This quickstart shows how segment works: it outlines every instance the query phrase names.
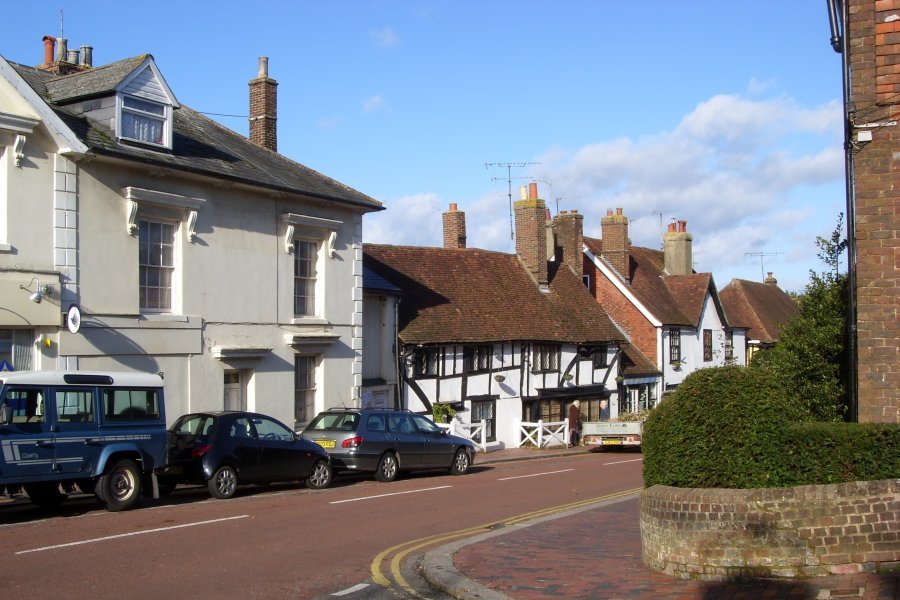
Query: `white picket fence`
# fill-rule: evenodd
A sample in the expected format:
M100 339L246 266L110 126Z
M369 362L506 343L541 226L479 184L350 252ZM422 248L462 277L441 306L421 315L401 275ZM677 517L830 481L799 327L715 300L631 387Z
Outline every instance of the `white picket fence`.
M468 424L460 422L453 418L450 423L437 423L438 426L452 434L472 440L479 449L483 452L487 452L486 427L486 421L482 420L478 422Z
M517 446L520 447L530 444L538 448L542 448L552 445L568 445L569 441L569 437L568 418L562 421L552 422L545 422L542 420L535 422L521 422L520 427L522 438Z

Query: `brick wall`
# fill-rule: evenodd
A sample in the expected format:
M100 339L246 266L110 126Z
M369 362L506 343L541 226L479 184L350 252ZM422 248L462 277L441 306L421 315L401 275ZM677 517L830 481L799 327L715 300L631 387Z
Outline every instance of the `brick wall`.
M253 80L249 83L250 89L250 139L254 144L277 152L277 82L267 77L262 77Z
M516 252L522 262L538 283L544 285L548 284L547 258L546 206L544 200L536 198L536 184L529 185L529 197L518 201L514 203L516 244Z
M451 203L448 211L442 213L443 231L443 248L456 249L466 248L466 229L465 212L457 210L457 204Z
M697 489L654 486L641 493L640 516L643 558L647 565L670 575L686 579L722 580L742 576L765 577L810 577L875 571L881 568L896 568L900 559L900 479L827 485L740 490L730 489Z
M584 273L591 275L590 291L615 323L620 326L629 337L629 342L636 347L651 361L657 364L657 338L656 329L596 267L589 259L585 258L584 267Z
M886 125L871 129L872 141L858 143L854 150L856 243L857 261L858 417L860 422L900 422L900 278L900 130L900 125ZM852 87L852 111L850 117L857 133L861 124L897 122L900 104L900 0L849 0L848 38Z
M630 241L628 237L628 218L624 216L621 208L617 208L614 215L610 209L601 220L602 255L627 281L631 278L630 267Z
M584 216L575 211L563 211L553 219L553 230L562 260L571 267L574 272L580 276L584 273L582 266L584 258L583 245L583 224Z

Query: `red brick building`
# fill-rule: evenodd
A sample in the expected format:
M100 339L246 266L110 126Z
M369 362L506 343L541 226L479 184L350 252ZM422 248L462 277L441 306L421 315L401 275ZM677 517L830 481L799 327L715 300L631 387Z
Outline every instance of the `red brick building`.
M852 139L855 217L858 384L858 421L863 422L900 422L900 311L897 306L900 292L900 134L900 0L847 0L845 33L851 83L848 110Z

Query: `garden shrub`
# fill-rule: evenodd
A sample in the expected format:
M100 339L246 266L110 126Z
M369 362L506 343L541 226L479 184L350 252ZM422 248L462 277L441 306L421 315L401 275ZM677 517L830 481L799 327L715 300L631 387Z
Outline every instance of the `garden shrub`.
M686 378L674 393L653 410L645 423L643 441L645 486L660 484L681 487L710 487L733 488L774 487L785 485L792 477L782 453L787 444L789 428L804 416L796 404L787 400L781 387L772 384L762 371L735 366L697 370Z

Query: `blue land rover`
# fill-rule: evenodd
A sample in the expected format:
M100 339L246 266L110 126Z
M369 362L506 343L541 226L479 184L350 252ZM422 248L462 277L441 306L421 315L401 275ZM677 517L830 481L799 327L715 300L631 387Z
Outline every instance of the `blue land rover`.
M111 512L132 508L140 498L143 490L156 497L159 490L154 471L164 463L167 437L162 376L156 374L120 372L42 371L0 372L0 487L23 487L31 501L43 507L52 507L62 502L76 487L86 493L93 493Z

